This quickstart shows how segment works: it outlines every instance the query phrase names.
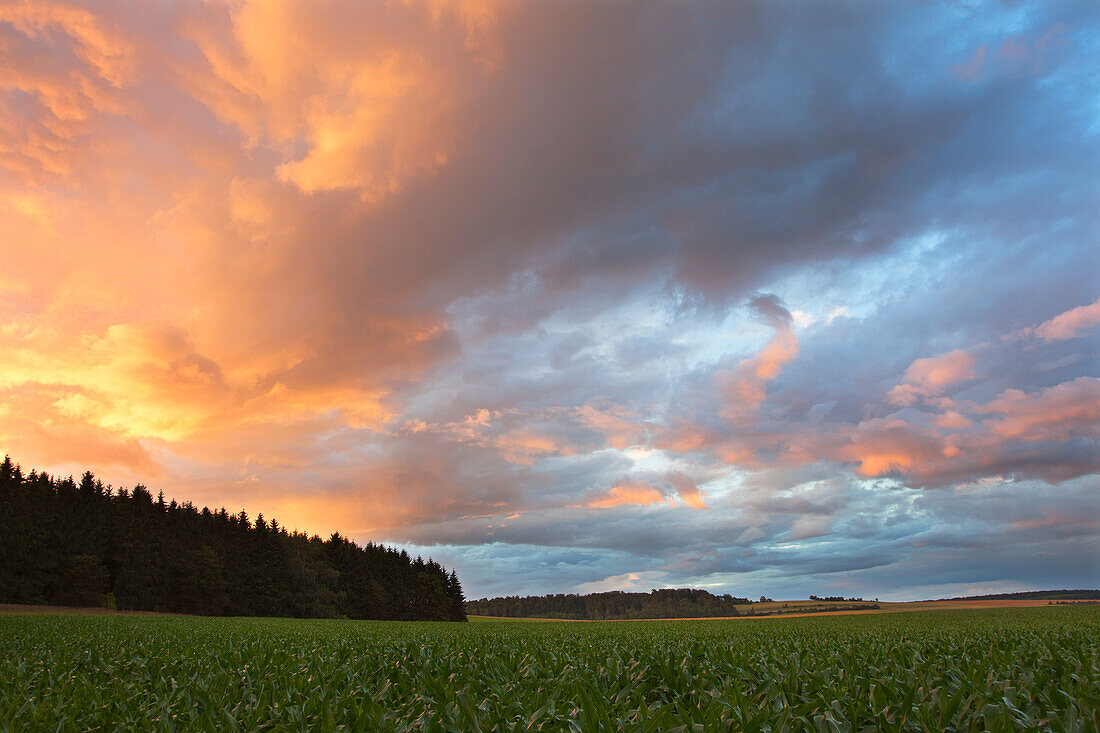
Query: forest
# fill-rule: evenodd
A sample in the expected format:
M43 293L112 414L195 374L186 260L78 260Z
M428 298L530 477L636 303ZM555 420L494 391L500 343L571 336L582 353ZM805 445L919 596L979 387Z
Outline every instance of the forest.
M1100 590L1092 589L1077 589L1073 590L1046 590L991 594L949 598L945 600L1100 600Z
M243 510L236 514L166 500L139 484L131 490L109 488L87 471L78 482L33 471L26 474L6 456L0 467L0 603L87 606L206 615L413 620L466 620L462 587L454 571L448 572L438 563L372 542L361 546L335 533L327 540L288 530L259 514L253 522Z
M728 594L717 596L700 589L656 589L649 593L617 591L582 595L562 594L522 597L515 596L467 601L467 613L478 615L509 617L585 619L654 619L675 618L738 617L737 604L748 604L750 599L734 597Z

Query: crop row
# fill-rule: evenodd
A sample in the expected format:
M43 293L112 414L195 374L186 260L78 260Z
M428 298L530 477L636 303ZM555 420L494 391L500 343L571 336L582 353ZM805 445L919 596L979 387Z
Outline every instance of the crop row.
M1100 615L1095 608L1041 608L749 621L452 624L163 617L0 616L0 730L352 730L356 731L623 730L1015 730L1100 731Z

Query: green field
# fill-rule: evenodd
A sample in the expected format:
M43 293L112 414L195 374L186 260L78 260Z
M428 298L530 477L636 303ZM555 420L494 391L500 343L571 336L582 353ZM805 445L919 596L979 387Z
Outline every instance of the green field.
M468 624L128 616L0 616L0 730L454 730L728 730L1100 730L1100 610L1096 606L925 612L886 615L726 621L565 623L484 622Z

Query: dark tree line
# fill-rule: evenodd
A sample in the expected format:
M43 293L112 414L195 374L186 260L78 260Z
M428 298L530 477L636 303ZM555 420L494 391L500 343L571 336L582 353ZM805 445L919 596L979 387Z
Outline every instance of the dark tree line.
M1047 590L981 595L951 598L946 600L1071 600L1100 600L1100 590L1092 589L1076 589L1074 590Z
M728 594L717 596L704 590L692 589L659 589L649 593L616 591L583 595L569 594L523 597L514 596L468 601L466 605L468 613L479 615L513 617L584 619L617 619L731 617L738 616L737 604L748 604L750 599L734 597Z
M371 543L361 546L334 533L328 540L288 530L260 515L252 522L244 511L236 514L165 500L162 492L156 499L143 485L113 491L87 471L78 482L33 471L26 475L6 456L0 467L0 603L115 606L120 609L176 612L206 615L276 616L406 620L466 620L463 594L457 575L433 561L411 558L406 552Z

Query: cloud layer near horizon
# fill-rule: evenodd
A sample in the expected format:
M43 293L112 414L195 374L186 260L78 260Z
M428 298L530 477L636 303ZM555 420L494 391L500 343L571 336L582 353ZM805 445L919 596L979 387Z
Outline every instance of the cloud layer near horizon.
M65 474L90 467L115 484L147 483L181 499L276 515L284 525L409 545L457 567L470 595L693 585L746 594L864 593L883 596L1096 584L1100 421L1098 223L1100 12L1088 2L961 6L953 3L523 4L412 2L93 4L11 1L0 6L0 450L27 465Z

